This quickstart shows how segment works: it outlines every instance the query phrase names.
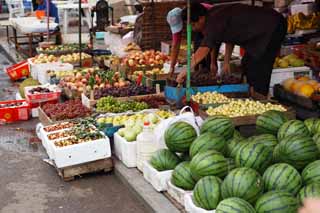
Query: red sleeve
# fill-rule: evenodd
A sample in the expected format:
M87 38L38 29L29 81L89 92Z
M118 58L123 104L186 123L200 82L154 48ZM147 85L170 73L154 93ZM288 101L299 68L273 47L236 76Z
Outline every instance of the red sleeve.
M173 45L175 45L179 43L180 41L181 43L182 33L183 32L177 32L179 33L172 34L172 39Z

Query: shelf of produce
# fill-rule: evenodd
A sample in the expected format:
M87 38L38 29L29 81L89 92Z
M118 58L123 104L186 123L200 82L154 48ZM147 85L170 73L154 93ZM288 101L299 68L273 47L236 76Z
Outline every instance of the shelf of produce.
M235 126L240 126L255 125L256 123L257 117L260 115L247 115L249 116L233 117L231 119L232 121ZM290 119L294 119L296 118L296 114L294 109L291 107L284 107L288 110L283 113ZM206 118L210 117L205 110L201 109L200 108L199 113L200 117L205 120Z

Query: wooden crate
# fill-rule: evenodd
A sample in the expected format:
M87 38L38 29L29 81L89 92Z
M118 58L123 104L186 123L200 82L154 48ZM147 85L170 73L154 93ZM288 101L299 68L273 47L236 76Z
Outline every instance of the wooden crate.
M252 115L248 116L244 116L231 118L232 122L233 122L234 126L242 126L251 125L255 125L256 123L257 117L260 115ZM284 112L286 116L290 119L294 119L296 118L296 114L293 108L289 107L286 107L288 111ZM207 114L205 110L201 109L199 109L199 114L202 119L205 119L210 116Z
M103 171L103 172L107 173L113 170L114 165L113 160L112 158L107 158L105 159L99 160L82 164L63 168L59 168L55 167L57 171L59 176L65 181L71 181L75 179L78 176L91 173L99 172Z

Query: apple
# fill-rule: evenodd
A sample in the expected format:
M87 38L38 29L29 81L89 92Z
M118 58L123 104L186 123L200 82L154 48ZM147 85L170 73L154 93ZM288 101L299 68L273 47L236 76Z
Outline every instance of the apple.
M128 65L132 67L133 65L134 67L134 60L130 59L129 58Z

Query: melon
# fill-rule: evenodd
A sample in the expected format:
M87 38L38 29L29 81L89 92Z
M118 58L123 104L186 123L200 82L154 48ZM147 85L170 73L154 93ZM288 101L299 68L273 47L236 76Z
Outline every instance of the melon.
M206 132L209 132L217 134L222 136L227 140L231 139L233 137L234 131L234 126L230 118L223 116L213 116L208 118L207 118L202 125L200 129L200 133L202 134Z
M290 120L281 125L281 126L278 131L278 140L280 141L286 137L292 135L298 135L309 136L310 134L309 130L308 129L302 121L298 120Z
M257 117L256 124L256 129L258 133L265 134L270 134L277 135L279 129L284 123L288 121L288 119L286 115L282 112L274 110L270 110L270 111L265 112Z
M256 212L252 205L246 201L240 198L234 197L230 198L228 198L220 202L216 209L215 213L254 213Z
M317 160L309 164L303 169L302 173L301 173L304 184L309 184L313 182L319 182L320 184L320 160Z
M320 197L320 183L318 182L314 182L307 185L300 189L300 190L297 197L298 197L299 202L302 204L306 198L315 198L319 199Z
M156 170L161 171L172 170L179 164L180 160L180 158L174 153L167 149L163 149L159 150L151 156L150 163Z
M190 169L190 163L188 162L183 162L179 164L178 165L174 170L171 177L171 183L175 186L182 189L187 190L193 190L194 186L195 186L196 182L192 177Z

